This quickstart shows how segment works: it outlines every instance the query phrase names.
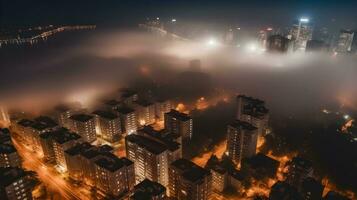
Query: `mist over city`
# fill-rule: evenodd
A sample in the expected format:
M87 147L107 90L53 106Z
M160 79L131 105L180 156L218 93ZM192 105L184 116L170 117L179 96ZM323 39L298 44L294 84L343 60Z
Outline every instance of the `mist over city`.
M357 113L357 16L353 10L357 5L354 1L294 1L290 3L278 1L263 2L256 0L250 2L238 1L123 1L94 2L30 3L16 1L4 2L0 18L0 86L0 197L6 199L178 199L229 200L233 199L272 200L322 200L357 199L357 131L355 121ZM38 16L34 18L27 8L38 11Z

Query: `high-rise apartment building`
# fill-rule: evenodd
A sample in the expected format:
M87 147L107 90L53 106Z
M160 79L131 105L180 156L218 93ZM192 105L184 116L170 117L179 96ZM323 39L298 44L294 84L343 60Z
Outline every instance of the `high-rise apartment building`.
M258 132L259 136L265 136L268 131L269 111L265 106L265 102L261 100L250 97L243 95L238 95L237 100L237 114L236 119L242 121L247 122L251 124L258 129Z
M171 109L169 113L165 113L164 118L165 124L165 128L168 132L182 136L182 139L190 139L192 138L193 130L193 119L188 115L184 113L181 113L178 111Z
M137 133L139 135L145 136L162 144L165 145L168 150L168 163L170 163L178 159L182 158L182 139L180 135L170 133L164 130L160 131L157 131L152 128L154 127L148 126L144 126L143 128L138 130Z
M128 107L124 106L126 107L121 107L115 110L116 114L118 114L120 118L121 122L121 128L123 132L125 135L129 135L137 131L138 127L137 118L137 114L135 110L129 107Z
M147 137L140 135L133 134L125 137L126 147L126 152L127 158L133 161L135 166L136 182L138 183L146 179L157 182L167 187L168 179L168 151L167 147L163 144Z
M228 132L227 145L227 151L228 155L233 161L240 164L243 158L248 158L254 155L255 155L256 151L258 135L258 129L247 122L236 120L236 121L228 125L227 132Z
M98 110L92 113L95 115L96 120L96 124L99 130L102 139L103 139L111 143L115 143L119 141L122 134L121 123L120 117L117 115L111 112L107 111L102 111Z
M70 148L83 141L80 135L77 134L69 131L68 129L62 128L57 130L44 133L40 135L42 148L44 151L44 155L48 160L52 160L54 159L58 168L63 171L67 171L67 166L65 158L64 152Z
M202 168L190 161L185 159L179 159L170 164L169 171L169 186L168 184L169 194L170 198L175 198L179 200L194 200L198 199L203 200L208 200L211 198L212 186L212 176L209 170Z
M75 114L70 117L70 124L71 130L77 133L81 136L84 141L91 143L95 141L97 137L96 134L95 119L93 116L85 114Z
M122 197L134 188L135 183L134 168L134 163L126 158L119 158L112 154L108 154L101 157L95 161L96 182L96 186L107 194L108 194L114 197Z
M134 103L134 107L137 113L137 119L140 126L149 125L155 123L156 119L156 114L155 104L151 102L144 100L139 100Z
M59 125L68 129L72 128L71 127L70 121L69 119L71 116L80 112L81 106L78 104L73 103L75 104L62 104L55 107L55 115L57 119L57 121Z
M155 107L155 112L156 118L160 121L164 120L164 114L170 112L171 109L173 109L173 106L171 101L169 100L158 100L157 102L156 100Z
M29 179L29 175L22 169L20 168L15 168L11 167L3 168L0 167L0 195L1 199L6 200L31 200L33 199L32 194L33 187L30 183Z

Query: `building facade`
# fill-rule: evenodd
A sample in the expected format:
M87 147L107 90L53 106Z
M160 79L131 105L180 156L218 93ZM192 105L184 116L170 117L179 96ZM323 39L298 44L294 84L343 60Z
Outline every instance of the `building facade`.
M179 159L170 164L169 171L169 186L168 184L169 194L170 198L175 198L179 200L208 200L211 198L212 186L212 176L209 170L207 170L198 166L192 162L188 160L184 159Z
M243 95L238 95L237 98L237 112L236 119L242 121L247 122L251 124L258 129L258 133L260 137L264 136L268 133L269 129L268 125L269 119L269 111L265 106L265 102L261 100L250 97Z
M228 132L227 145L227 151L226 151L228 155L235 163L240 164L243 158L248 158L255 155L256 153L257 142L258 136L258 129L249 123L242 121L236 120L236 121L228 125L227 132Z
M119 142L120 139L122 134L121 123L120 117L117 115L107 111L99 111L99 110L92 113L95 115L96 121L96 126L97 126L101 136L101 138L105 140L110 143L114 143Z
M138 183L146 179L157 182L167 187L168 181L168 151L167 147L163 144L147 137L139 135L131 134L133 135L126 136L125 140L126 144L126 152L127 158L134 162L135 168L136 182Z
M115 110L115 113L119 115L121 122L121 128L123 132L125 135L129 135L136 132L138 128L137 118L137 114L135 110L129 107L121 107Z
M165 113L164 117L165 125L164 123L165 128L168 132L182 136L182 139L190 139L192 138L193 130L193 119L189 116L187 114L181 113L175 110L171 109L169 113Z
M30 183L29 178L25 171L20 168L6 167L8 168L0 168L0 195L1 199L8 200L31 200L33 199L32 194L33 187Z
M70 117L70 124L71 130L77 133L81 136L84 141L91 143L95 141L97 137L96 134L96 126L95 119L93 116L84 114L75 114Z

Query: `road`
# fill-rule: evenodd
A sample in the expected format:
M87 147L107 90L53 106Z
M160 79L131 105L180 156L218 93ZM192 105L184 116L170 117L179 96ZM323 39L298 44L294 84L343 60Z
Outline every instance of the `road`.
M46 165L44 163L41 158L28 147L23 144L17 140L13 139L14 146L15 146L19 154L23 159L23 169L30 170L36 172L41 182L42 182L52 190L57 192L65 199L79 199L84 200L89 199L88 195L82 194L85 192L91 193L88 191L84 191L84 188L79 188L74 186L70 184L65 180L64 180L62 176Z

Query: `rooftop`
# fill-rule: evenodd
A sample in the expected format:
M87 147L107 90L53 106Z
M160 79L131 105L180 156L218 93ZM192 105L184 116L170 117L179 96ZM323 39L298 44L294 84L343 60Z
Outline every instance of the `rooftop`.
M210 169L220 174L225 174L227 171L223 166L219 165L215 165Z
M86 142L82 143L81 143L74 146L65 151L65 153L72 156L80 154L84 151L93 147L94 146L89 143Z
M241 171L237 170L233 170L235 171L231 171L230 170L229 175L237 180L243 181L244 180L244 176Z
M167 147L163 144L147 137L139 135L132 134L125 137L126 141L128 141L132 143L134 143L144 148L150 152L154 154L159 154L167 150Z
M93 114L98 116L102 118L109 119L107 120L112 120L118 118L118 116L113 113L108 111L97 110L93 112Z
M127 98L137 94L137 92L136 91L125 88L120 90L121 96L123 98Z
M151 126L145 126L141 129L140 129L137 131L139 135L142 134L153 138L161 143L163 143L169 150L173 151L178 149L179 147L180 149L180 144L174 141L174 139L177 139L171 134L166 134L161 131L157 131Z
M89 143L85 142L76 145L69 149L65 151L68 154L73 156L81 154L83 156L89 159L93 158L100 155L107 155L111 150L112 152L113 148L107 145L98 146L94 146Z
M148 198L151 199L151 197L160 195L166 193L166 188L162 185L156 182L151 181L147 179L145 179L134 187L134 193L132 197L130 198L137 200L143 200Z
M34 119L34 123L30 126L33 128L40 131L50 128L53 128L59 125L54 121L54 120L49 117L45 116L41 116L39 117L38 117Z
M170 112L164 114L178 119L182 121L187 121L193 119L190 116L184 113L182 113L176 110L172 109L171 108Z
M179 170L181 171L181 176L185 179L191 182L195 182L200 181L206 177L206 176L210 175L210 171L205 169L186 159L179 159L170 164Z
M40 135L41 138L51 137L53 140L60 144L62 144L72 140L77 140L81 138L81 136L76 133L70 132L68 129L64 128L60 128L60 129L52 131L50 131L46 133Z
M77 114L72 116L71 115L70 119L81 122L86 122L94 118L93 117L93 116L85 114Z
M28 127L32 126L33 123L34 125L34 121L27 119L22 119L16 123L24 127Z
M121 114L128 114L134 112L135 112L135 110L129 107L125 106L122 106L117 109L115 110Z
M229 126L237 129L240 129L252 131L257 129L257 128L250 124L250 123L238 120L234 120L236 121L230 123Z
M60 104L55 107L56 112L57 111L62 112L67 112L65 111L80 109L81 107L80 103L76 102L72 103L64 104Z
M251 115L257 117L262 117L266 115L269 111L265 106L265 102L259 99L257 99L243 95L238 95L237 99L242 99L244 100L243 109L243 113L249 115Z
M129 166L133 164L134 163L126 158L119 158L117 157L113 154L106 154L106 156L104 157L102 157L96 161L94 162L100 167L106 169L109 171L114 172L122 168L122 167Z
M142 99L138 99L140 100L135 101L135 103L141 106L145 107L155 104L147 100Z
M241 98L245 100L245 101L249 101L249 103L257 105L261 104L265 104L266 103L262 100L255 98L244 95L238 95L237 98Z
M71 107L67 105L63 104L59 104L61 105L57 105L55 108L55 110L61 112L65 112L71 110Z
M120 105L121 102L114 99L110 99L112 100L108 100L103 103L110 106L115 106Z

